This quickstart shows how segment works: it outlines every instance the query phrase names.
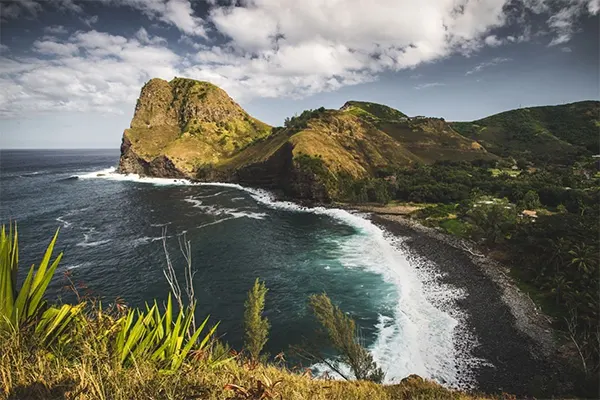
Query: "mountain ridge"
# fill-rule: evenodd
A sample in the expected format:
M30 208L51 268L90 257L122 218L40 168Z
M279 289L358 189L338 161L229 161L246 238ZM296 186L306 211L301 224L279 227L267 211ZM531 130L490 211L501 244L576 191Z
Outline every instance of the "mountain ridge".
M325 202L342 199L346 190L356 181L378 176L380 170L407 167L417 164L430 164L442 160L471 162L479 159L495 162L512 157L511 148L501 144L512 143L503 132L510 127L513 110L472 122L446 122L443 118L411 117L386 105L354 100L348 101L338 110L319 109L306 111L287 119L283 127L272 127L251 116L221 89L209 83L177 77L169 82L155 78L146 83L141 91L130 127L123 134L118 172L162 177L185 178L207 181L231 182L280 190L285 196L298 200ZM574 140L578 134L561 127L560 117L572 121L571 115L554 117L544 110L544 121L532 123L517 122L531 130L539 125L544 129L560 130L562 137ZM554 147L570 156L589 152L588 148L566 142L554 135L543 133L541 142L562 143ZM571 104L579 112L581 107L593 121L596 102L584 107ZM589 130L590 121L582 124ZM516 155L528 154L514 150ZM534 158L524 158L528 161L538 161ZM520 144L519 137L512 142Z

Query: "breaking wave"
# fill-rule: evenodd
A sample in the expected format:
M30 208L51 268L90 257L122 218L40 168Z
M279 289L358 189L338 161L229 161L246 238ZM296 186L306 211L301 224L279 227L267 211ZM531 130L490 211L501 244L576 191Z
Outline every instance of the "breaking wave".
M476 339L462 325L464 315L456 306L456 301L466 294L459 290L441 283L438 270L433 264L411 265L404 250L399 245L402 239L395 237L374 224L364 215L343 210L321 207L308 208L287 201L278 201L267 191L243 187L237 184L225 183L202 183L179 179L140 177L133 174L125 175L116 173L114 167L105 170L78 175L77 179L103 179L163 185L192 186L216 186L244 191L259 203L269 208L298 213L310 213L327 216L354 228L357 233L341 241L339 258L344 268L362 268L378 274L394 288L393 293L378 293L378 295L393 296L394 304L389 315L380 315L376 327L378 334L370 349L375 360L386 373L386 383L397 382L410 374L416 374L452 386L467 388L475 383L474 377L467 373L480 361L470 356L470 351L476 344ZM202 204L202 197L186 197L186 202L206 213L220 217L216 221L203 224L199 228L220 223L231 219L244 217L262 219L266 214ZM105 241L83 243L78 245L98 245ZM141 242L158 238L139 238ZM209 196L218 196L221 192Z

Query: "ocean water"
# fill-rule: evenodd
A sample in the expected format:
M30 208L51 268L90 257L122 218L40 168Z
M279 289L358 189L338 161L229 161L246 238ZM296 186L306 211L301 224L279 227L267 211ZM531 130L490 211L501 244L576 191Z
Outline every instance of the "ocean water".
M304 340L314 340L316 327L307 306L310 294L326 292L340 307L357 319L367 346L386 373L386 381L394 382L414 373L451 385L457 384L461 358L455 351L460 313L451 306L461 293L437 283L434 266L412 266L391 237L362 215L340 210L319 208L307 209L291 203L275 201L268 192L227 184L195 184L182 180L145 178L115 174L114 167L118 162L119 150L77 150L11 151L0 151L0 222L17 221L19 226L21 271L39 259L56 229L61 228L57 248L66 254L48 292L49 298L75 301L75 295L67 287L67 274L81 293L110 303L119 297L132 306L141 306L152 299L165 300L170 290L163 275L165 256L161 236L166 228L168 250L182 281L184 264L177 241L184 237L191 242L193 267L199 318L210 314L212 322L220 321L219 334L235 348L241 348L243 307L246 294L257 277L265 281L269 289L266 302L266 314L272 325L267 351L274 355Z

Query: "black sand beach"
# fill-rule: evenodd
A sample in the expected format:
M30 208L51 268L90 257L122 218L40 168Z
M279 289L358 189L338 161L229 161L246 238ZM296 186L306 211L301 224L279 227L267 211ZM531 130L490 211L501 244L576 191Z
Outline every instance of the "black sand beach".
M475 368L475 378L478 385L477 389L488 393L505 392L519 396L534 395L538 398L554 397L569 391L570 379L556 361L556 347L548 321L537 309L529 297L518 290L507 275L504 267L472 251L463 249L459 240L418 224L398 215L375 215L371 216L373 222L391 233L403 239L401 245L414 263L433 262L442 274L441 282L464 290L467 296L457 302L457 306L466 314L465 328L477 337L478 342L471 354L488 362Z

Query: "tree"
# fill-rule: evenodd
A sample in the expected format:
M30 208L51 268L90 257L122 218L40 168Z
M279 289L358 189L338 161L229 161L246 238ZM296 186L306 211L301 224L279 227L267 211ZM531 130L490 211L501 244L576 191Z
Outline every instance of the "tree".
M536 209L541 207L541 205L538 193L534 190L529 190L525 195L523 199L523 202L524 208L532 210Z
M343 312L339 307L334 305L326 294L320 294L310 296L310 302L314 315L325 330L334 348L340 352L342 362L349 366L357 379L373 381L379 383L383 380L384 374L374 361L372 355L361 345L359 331L354 320Z
M248 292L248 296L245 305L244 321L245 331L245 349L249 352L251 360L256 363L259 359L260 354L268 339L268 335L270 326L268 319L262 316L265 304L265 296L268 290L263 282L257 278L252 289Z
M486 242L491 243L499 243L505 240L516 226L516 207L505 199L489 199L485 196L475 201L471 210L468 211L466 215L473 227L472 234L477 239L482 239Z

